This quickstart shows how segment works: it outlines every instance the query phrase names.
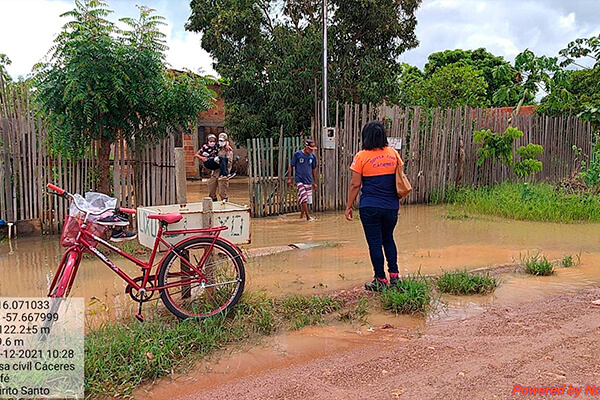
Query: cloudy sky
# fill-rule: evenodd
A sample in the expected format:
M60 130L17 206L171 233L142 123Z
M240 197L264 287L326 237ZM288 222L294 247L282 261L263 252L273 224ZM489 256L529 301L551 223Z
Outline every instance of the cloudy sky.
M417 14L418 21L417 34L420 41L419 47L404 54L400 60L423 68L429 53L450 49L475 49L481 47L510 61L522 50L529 48L537 55L553 56L570 41L580 37L589 37L600 33L600 0L424 0ZM12 62L7 71L15 78L31 71L31 67L45 55L65 21L60 14L73 8L73 2L65 0L0 0L0 53L6 53ZM190 13L188 0L106 0L114 11L113 20L125 16L136 17L138 13L135 4L144 4L156 9L158 14L164 16L168 25L164 28L169 48L166 60L175 68L184 68L209 74L217 74L212 70L210 57L200 47L200 35L183 31L183 27Z

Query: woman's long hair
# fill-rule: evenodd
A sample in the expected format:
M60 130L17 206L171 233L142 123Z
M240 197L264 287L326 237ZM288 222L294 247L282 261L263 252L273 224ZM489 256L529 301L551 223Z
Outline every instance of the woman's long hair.
M387 137L383 123L380 121L375 120L369 122L363 127L362 132L362 149L365 150L382 149L388 145Z

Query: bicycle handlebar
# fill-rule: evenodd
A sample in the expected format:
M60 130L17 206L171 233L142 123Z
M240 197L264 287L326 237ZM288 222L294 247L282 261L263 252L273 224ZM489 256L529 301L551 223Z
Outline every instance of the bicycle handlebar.
M119 207L117 210L118 211L130 214L136 214L137 211L135 209Z
M58 193L58 194L63 195L67 191L51 183L47 183L47 188L48 188Z

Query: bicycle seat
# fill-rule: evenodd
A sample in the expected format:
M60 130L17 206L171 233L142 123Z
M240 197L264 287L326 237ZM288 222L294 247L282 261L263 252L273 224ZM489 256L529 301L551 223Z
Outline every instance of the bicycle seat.
M155 219L161 221L162 221L168 224L175 223L181 220L183 216L179 213L175 212L172 213L162 214L152 214L148 215L147 219Z

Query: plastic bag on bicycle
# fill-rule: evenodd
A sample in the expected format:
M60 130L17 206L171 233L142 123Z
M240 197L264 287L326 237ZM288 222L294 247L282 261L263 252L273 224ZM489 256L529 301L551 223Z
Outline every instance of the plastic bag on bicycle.
M102 193L92 192L86 192L84 197L78 194L73 195L75 204L71 204L68 215L65 220L61 237L61 246L68 247L74 244L82 223L86 215L78 209L76 205L80 208L93 212L108 208L115 208L117 203L117 199ZM90 215L88 218L87 230L98 236L102 236L107 228L96 223L97 220L106 216L105 214L98 215ZM91 240L90 245L95 246L96 242Z

